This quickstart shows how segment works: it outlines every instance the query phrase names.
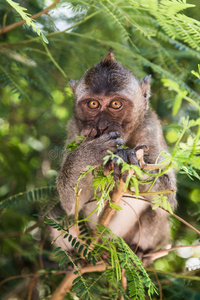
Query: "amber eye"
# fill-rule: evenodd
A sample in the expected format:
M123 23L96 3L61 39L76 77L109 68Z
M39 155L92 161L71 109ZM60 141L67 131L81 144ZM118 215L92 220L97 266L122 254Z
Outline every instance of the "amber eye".
M89 108L94 109L98 108L100 104L99 103L97 100L90 100L87 104Z
M113 100L112 102L111 100L110 107L114 109L118 109L122 106L122 102L121 102L118 100Z

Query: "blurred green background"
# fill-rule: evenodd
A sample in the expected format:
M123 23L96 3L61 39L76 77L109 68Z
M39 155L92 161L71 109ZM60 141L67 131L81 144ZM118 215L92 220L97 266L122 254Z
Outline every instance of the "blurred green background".
M183 100L177 114L172 114L175 100L180 91L186 91L187 96L199 104L200 77L193 75L192 70L198 73L198 65L200 61L200 34L198 30L191 31L185 27L189 19L181 21L183 15L193 18L195 28L199 28L200 8L200 1L154 1L63 1L24 0L16 1L32 15L42 11L51 4L55 4L49 12L36 19L35 23L46 36L50 44L45 43L32 28L25 24L14 28L0 35L0 192L0 199L3 200L19 193L54 184L62 155L62 149L66 136L66 125L73 113L73 97L68 83L70 79L79 79L85 71L104 57L110 47L113 47L116 58L135 73L140 78L152 73L152 90L151 105L158 114L162 122L165 137L172 152L182 129L181 117L185 116L195 120L199 117L199 112L190 102ZM0 210L0 273L1 281L16 275L36 272L44 267L41 262L42 252L44 260L52 261L51 247L48 241L48 235L44 225L24 235L19 234L38 222L37 218L32 214L37 213L41 203L23 201ZM187 278L175 277L158 273L163 291L163 299L200 299L200 281L187 279L189 275L198 276L200 267L200 248L192 248L189 253L170 252L168 256L155 262L155 269L176 274L183 273ZM200 163L195 165L197 174L191 173L190 177L177 169L178 189L178 199L179 205L176 213L200 230L198 219L200 211L200 188L198 176ZM0 288L1 299L47 299L59 281L61 274L53 277L43 277L31 295L29 281L24 293L15 293L23 279L6 281ZM198 234L176 220L171 218L173 245L188 245L198 243ZM21 20L20 16L5 0L0 2L0 30ZM182 142L187 144L189 138L194 139L198 132L198 127L186 130ZM196 270L189 272L186 264L189 258L196 259ZM179 86L178 92L165 86L166 80L170 80ZM186 4L194 4L195 7L190 6Z

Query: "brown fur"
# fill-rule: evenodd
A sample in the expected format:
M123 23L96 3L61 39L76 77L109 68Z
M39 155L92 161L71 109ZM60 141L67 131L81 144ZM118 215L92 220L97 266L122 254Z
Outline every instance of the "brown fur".
M67 214L74 214L75 202L75 193L74 188L81 173L86 170L87 165L92 165L97 166L101 165L108 149L116 153L119 142L119 136L124 139L126 145L130 148L134 148L139 145L146 145L150 148L145 157L146 163L154 163L162 150L167 151L167 147L163 137L161 125L155 112L148 108L148 102L150 95L150 76L146 77L141 81L129 70L116 61L112 50L110 50L105 58L99 63L86 72L78 82L71 81L70 84L73 90L75 99L75 114L68 127L69 135L67 143L75 140L77 135L84 135L88 137L78 148L71 153L66 152L63 159L63 163L57 179L57 185L60 196L61 203ZM114 232L127 240L130 246L138 243L138 219L135 215L139 216L142 228L142 234L139 243L140 250L145 252L149 249L154 249L161 244L166 242L168 238L168 227L167 215L160 210L152 211L146 203L141 201L128 198L128 203L122 202L123 210L116 213L109 225ZM96 206L95 200L88 205L86 203L93 198L92 181L92 175L88 173L88 176L81 181L79 186L82 190L80 200L80 209L83 209L85 215L89 214ZM176 189L176 182L174 172L171 170L168 174L160 177L154 185L151 191L155 191L169 189ZM119 100L123 105L118 109L112 109L111 104L112 100ZM88 105L90 100L98 101L99 105L97 109L91 109ZM169 194L168 201L176 208L176 200L174 194ZM94 214L90 217L93 221L98 222L98 216ZM140 191L144 191L148 188L141 184ZM147 198L151 201L151 196Z

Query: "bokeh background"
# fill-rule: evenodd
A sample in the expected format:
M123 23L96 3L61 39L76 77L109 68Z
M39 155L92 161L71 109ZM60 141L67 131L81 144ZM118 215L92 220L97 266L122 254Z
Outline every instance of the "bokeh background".
M66 135L66 125L73 113L73 96L69 86L69 79L79 79L85 71L105 56L109 48L113 47L116 58L135 73L137 77L142 78L148 74L152 74L152 95L150 105L158 114L162 122L164 135L172 152L183 129L181 117L187 117L191 120L198 120L199 110L187 98L192 99L198 106L200 102L200 78L198 67L200 60L200 1L171 0L167 1L146 0L126 1L70 1L29 0L15 1L21 6L27 8L27 12L33 15L52 5L50 10L35 20L35 24L48 40L48 44L27 24L16 26L5 32L8 25L15 24L22 18L7 0L0 2L0 155L0 197L1 201L19 194L19 201L0 209L0 280L5 280L0 288L0 298L5 299L47 299L64 274L42 276L35 281L31 290L32 279L23 278L8 280L13 276L34 273L44 269L44 261L48 268L59 270L53 257L47 231L44 224L38 224L38 217L34 215L40 210L41 201L31 201L30 197L21 198L19 193L49 186L54 186ZM170 252L167 257L155 261L154 265L162 287L163 299L200 299L200 283L198 279L200 266L200 248L188 248L182 250ZM184 162L187 170L176 168L178 184L178 199L179 205L176 213L199 230L200 200L199 170L200 164L198 157L200 148L199 137L200 131L198 125L186 130L182 140L182 147L196 143L195 162ZM199 235L176 219L171 218L171 236L173 246L199 244ZM153 280L157 283L155 274L150 272ZM104 295L103 299L110 299L108 295ZM27 233L27 228L34 228ZM154 299L160 299L158 295Z

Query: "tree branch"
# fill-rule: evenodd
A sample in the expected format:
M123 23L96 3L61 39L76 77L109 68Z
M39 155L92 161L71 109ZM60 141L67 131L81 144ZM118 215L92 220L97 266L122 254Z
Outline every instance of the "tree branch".
M41 221L39 221L27 229L23 232L14 232L6 234L4 234L0 235L0 240L2 239L9 238L13 238L18 237L24 235L25 235L41 225L43 222Z
M124 182L122 178L121 178L119 182L119 185L115 187L111 197L111 203L117 205L120 203L121 199L125 192L125 187L126 183ZM143 160L144 150L142 149L138 149L140 150L136 151L136 156L140 164L141 168L145 169L146 170L153 170L167 167L169 165L159 164L145 164ZM113 207L112 209L109 202L108 202L102 214L98 223L105 226L108 226L109 223L116 211ZM134 170L131 170L131 177L134 173ZM167 193L171 193L173 191L166 191Z
M96 272L102 272L106 270L106 265L102 263L100 264L95 265L97 266L89 265L87 266L82 268L79 273L75 275L73 272L70 275L66 276L58 287L54 292L51 298L51 300L63 300L66 293L70 291L72 287L72 284L73 280L79 276L85 274L83 273Z
M44 274L48 276L49 273L50 275L50 272L45 272L47 273L32 273L17 275L5 278L5 279L0 282L0 286L1 286L7 282L12 280L24 278L31 277L31 278L33 277L37 278L35 277L39 277L44 276ZM53 275L59 275L67 272L62 270L60 271L55 272L57 273L53 273Z
M173 213L172 215L168 210L167 210L162 207L158 207L174 217L187 226L194 231L199 235L200 235L200 231L194 227L186 221L180 217ZM154 205L154 204L144 198L138 198L134 197L134 200L144 201L150 204L150 205ZM131 191L127 190L127 192L131 195L135 196L135 193ZM163 191L161 192L169 193L168 189L167 191ZM161 193L160 191L159 194Z
M144 254L143 257L154 257L155 255L156 259L159 257L160 257L164 256L168 254L168 252L177 250L183 248L193 248L200 247L200 244L196 244L198 245L185 245L177 246L167 249L165 248L161 250L155 252ZM158 254L158 257L157 256Z
M113 192L112 195L111 199L111 203L117 205L119 204L123 195L125 191L125 183L121 178L118 186L115 187ZM100 218L99 222L98 223L105 226L108 226L109 223L114 214L115 214L116 210L110 206L110 205L109 201L106 205L105 209L103 213ZM132 169L132 176L134 172Z
M72 273L68 276L66 276L58 287L52 295L51 300L63 300L66 293L70 291L72 287L72 283L74 279L81 275L85 273L98 271L100 272L105 271L106 267L103 263L99 263L101 264L95 266L89 265L85 267L80 270L79 274ZM118 185L116 185L113 191L111 198L111 203L117 205L119 204L125 192L126 183L121 178ZM115 214L116 210L110 206L110 203L107 203L98 223L107 227L109 223L114 214ZM168 165L160 164L149 164L147 165L142 165L143 169L148 170L154 170L162 168L168 167ZM165 250L159 251L155 253L150 253L148 256L156 257L165 255L166 251L173 251L169 249ZM188 226L198 233L198 231L191 225L174 214L171 214L175 217L180 220ZM175 192L170 190L166 190L164 191L160 191L155 194L165 194ZM136 199L139 200L145 201L151 204L148 200L142 199ZM126 283L125 281L122 283L125 289ZM131 177L134 173L134 170L131 170ZM133 195L134 193L130 191L127 191ZM144 193L142 195L144 196L148 193ZM169 211L162 209L169 213ZM137 157L137 151L136 154ZM125 280L125 278L122 279Z
M33 19L36 19L43 15L44 14L46 14L60 2L60 0L55 0L51 5L47 7L42 11L30 17ZM9 25L5 27L0 30L0 34L3 34L9 31L10 31L15 28L22 25L26 22L25 20L21 20L13 24Z

